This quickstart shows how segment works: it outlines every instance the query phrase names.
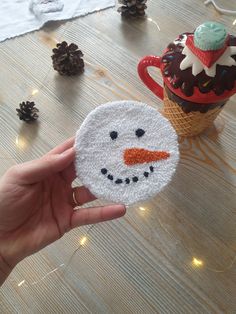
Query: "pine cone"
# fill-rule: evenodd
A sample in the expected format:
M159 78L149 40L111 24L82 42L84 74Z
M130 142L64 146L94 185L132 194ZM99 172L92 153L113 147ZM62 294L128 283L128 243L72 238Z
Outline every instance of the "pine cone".
M37 120L38 116L38 114L36 114L40 111L35 107L35 103L33 102L27 101L19 104L20 108L21 109L16 109L18 115L20 120L22 120L26 122L31 122Z
M126 18L133 17L142 17L145 15L145 11L147 7L146 4L147 0L119 0L119 3L123 5L122 6L118 8L118 12L121 13L122 17L128 17Z
M56 48L53 49L53 55L51 56L53 61L53 66L55 70L59 72L59 74L63 75L67 75L69 76L78 74L83 72L84 68L83 54L81 50L78 50L78 46L72 42L69 46L64 40L62 43L58 43Z

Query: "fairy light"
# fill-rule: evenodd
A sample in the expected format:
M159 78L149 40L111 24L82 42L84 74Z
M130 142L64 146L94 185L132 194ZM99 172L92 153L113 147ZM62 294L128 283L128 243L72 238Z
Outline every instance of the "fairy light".
M23 280L19 283L18 282L18 287L22 286L25 282L25 279Z
M232 25L236 25L236 19L235 19L232 24Z
M84 235L80 241L80 245L83 246L85 245L87 241L87 237L85 236Z
M19 135L17 135L16 138L15 143L18 148L22 150L24 150L27 146L27 142L24 137L23 137Z
M194 267L198 267L198 268L203 266L203 261L199 259L198 259L195 257L194 256L192 260L192 264Z
M39 93L39 90L37 89L33 89L31 95L34 96Z
M50 276L58 271L62 268L64 269L61 276L62 277L64 276L70 264L74 257L77 253L79 251L84 247L88 240L88 236L94 227L95 226L94 224L90 226L84 236L79 240L79 244L77 248L76 248L66 264L63 263L61 264L57 267L44 275L44 276L37 280L30 283L26 280L25 279L18 283L17 284L18 287L21 287L24 283L24 287L28 288L35 285L39 284L39 283L44 281L48 276Z
M139 207L140 211L146 211L146 208L142 207Z

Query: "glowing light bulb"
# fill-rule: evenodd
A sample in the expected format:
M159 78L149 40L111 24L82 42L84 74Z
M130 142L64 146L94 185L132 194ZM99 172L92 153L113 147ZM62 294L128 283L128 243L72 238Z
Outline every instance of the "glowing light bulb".
M141 211L145 211L147 210L143 207L139 207L139 208Z
M18 285L18 287L22 286L25 282L25 280L22 280Z
M16 146L20 149L22 150L27 149L25 148L29 145L28 144L26 140L23 136L17 135L15 142Z
M80 241L80 245L83 246L84 246L87 241L87 237L86 236L82 237L82 239Z
M33 89L32 93L30 94L33 96L37 94L38 92L39 94L39 90L37 89Z
M199 267L203 266L203 261L194 257L193 257L192 261L192 265L195 267Z

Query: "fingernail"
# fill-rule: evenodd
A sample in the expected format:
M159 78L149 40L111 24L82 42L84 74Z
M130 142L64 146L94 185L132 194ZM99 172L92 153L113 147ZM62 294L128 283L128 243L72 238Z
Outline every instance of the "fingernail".
M116 208L116 213L118 216L119 217L125 215L126 211L126 207L123 205L114 205L115 210Z
M63 152L60 156L64 156L63 157L73 154L71 153L75 153L74 147L71 147L71 148Z

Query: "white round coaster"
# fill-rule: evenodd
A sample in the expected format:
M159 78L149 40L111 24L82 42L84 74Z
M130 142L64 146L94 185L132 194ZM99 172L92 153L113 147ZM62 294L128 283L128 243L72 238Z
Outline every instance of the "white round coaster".
M162 116L158 111L145 104L133 101L119 101L117 102L111 102L100 106L91 112L84 121L76 136L75 146L76 150L76 159L75 164L77 175L82 182L96 197L117 203L121 203L128 205L145 200L157 194L170 181L175 170L179 159L179 154L177 136L173 128L167 119Z

